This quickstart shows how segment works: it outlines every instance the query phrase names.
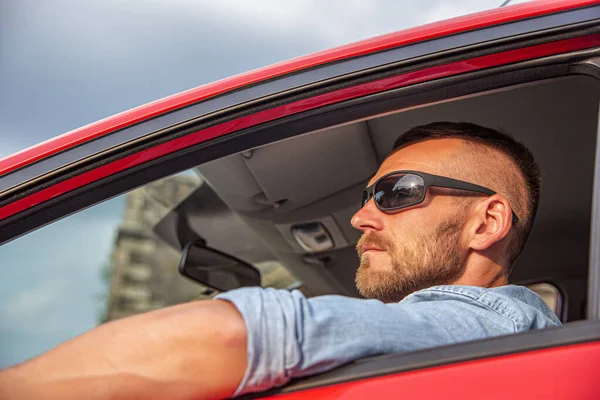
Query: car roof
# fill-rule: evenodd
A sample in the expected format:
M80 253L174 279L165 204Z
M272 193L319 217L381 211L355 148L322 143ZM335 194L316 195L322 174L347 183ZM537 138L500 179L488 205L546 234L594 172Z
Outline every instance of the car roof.
M132 109L77 129L11 155L0 160L0 176L65 150L123 128L171 111L247 86L278 77L329 63L373 53L449 35L480 29L486 27L587 6L598 3L598 0L552 0L550 1L536 1L495 9L411 28L300 57L258 69L185 91Z

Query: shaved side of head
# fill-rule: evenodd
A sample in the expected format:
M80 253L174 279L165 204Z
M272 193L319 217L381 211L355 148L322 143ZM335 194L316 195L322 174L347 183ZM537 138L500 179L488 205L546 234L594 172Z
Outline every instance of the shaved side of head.
M393 153L412 144L429 140L454 138L463 140L465 144L444 160L440 160L438 174L484 186L504 196L509 202L512 209L519 219L510 234L507 252L507 267L509 271L523 249L532 227L539 200L541 174L532 154L524 145L518 142L508 134L470 123L439 122L413 128L402 135L395 141ZM471 196L457 197L457 204L471 204L473 200Z
M449 158L439 170L438 174L447 176L484 186L504 196L509 202L514 213L520 217L524 224L527 220L526 216L531 215L531 207L529 203L525 180L514 160L497 150L475 141L464 140L464 148L458 150L454 156ZM511 230L507 264L512 265L520 252L529 232L517 229ZM457 197L456 201L461 204L471 204L473 201L472 197ZM524 238L518 236L525 234Z

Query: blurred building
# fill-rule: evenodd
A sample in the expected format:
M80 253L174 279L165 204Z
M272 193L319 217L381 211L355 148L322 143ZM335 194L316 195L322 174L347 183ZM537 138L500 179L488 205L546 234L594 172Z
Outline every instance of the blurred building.
M181 175L167 178L126 194L126 205L111 256L108 277L110 284L105 320L112 320L166 306L185 302L201 296L202 287L180 276L177 270L180 253L152 235L152 228L168 211L191 193L199 184L199 177Z

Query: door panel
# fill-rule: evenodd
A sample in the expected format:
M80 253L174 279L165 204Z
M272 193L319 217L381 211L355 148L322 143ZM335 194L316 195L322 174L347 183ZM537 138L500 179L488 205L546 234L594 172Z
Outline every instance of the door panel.
M492 400L523 399L597 399L600 387L597 375L600 370L600 342L592 342L502 356L482 360L478 360L356 381L277 396L277 399L293 400L300 399L342 399L346 400L414 398L423 399L488 399Z

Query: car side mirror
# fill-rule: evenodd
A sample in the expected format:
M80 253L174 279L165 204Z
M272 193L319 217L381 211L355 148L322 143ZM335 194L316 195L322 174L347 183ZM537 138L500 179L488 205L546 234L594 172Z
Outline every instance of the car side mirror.
M205 241L199 240L188 244L183 248L179 265L179 270L180 274L190 279L200 283L212 289L223 292L243 287L257 286L261 286L261 278L260 271L250 264L230 255L214 249L207 247Z

